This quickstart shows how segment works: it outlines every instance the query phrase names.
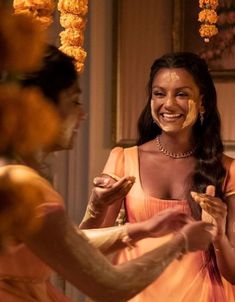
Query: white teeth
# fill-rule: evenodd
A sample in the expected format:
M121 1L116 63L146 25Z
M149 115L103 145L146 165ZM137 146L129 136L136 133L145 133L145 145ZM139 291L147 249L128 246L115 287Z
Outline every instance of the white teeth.
M165 114L167 113L163 114L162 113L163 117L170 118L177 118L181 116L181 114Z

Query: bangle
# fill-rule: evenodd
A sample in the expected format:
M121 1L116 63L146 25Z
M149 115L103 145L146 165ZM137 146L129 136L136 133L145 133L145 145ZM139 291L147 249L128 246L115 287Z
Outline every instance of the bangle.
M180 253L180 254L177 259L180 260L182 259L184 255L188 253L189 250L188 245L188 238L186 234L183 232L181 231L177 233L182 236L180 237L183 237L184 241L184 246Z
M87 207L87 211L90 217L92 218L96 218L100 213L100 211L97 211L92 203L89 203Z
M133 242L132 238L130 238L130 237L127 230L127 225L129 224L125 224L124 229L122 240L122 241L126 246L127 244L128 249L130 250L134 248L135 247L136 247L134 243Z

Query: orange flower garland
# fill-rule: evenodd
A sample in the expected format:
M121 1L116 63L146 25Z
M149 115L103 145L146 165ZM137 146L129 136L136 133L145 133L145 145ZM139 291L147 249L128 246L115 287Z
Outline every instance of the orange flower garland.
M84 32L86 24L86 19L85 17L88 11L88 0L58 0L58 10L61 12L60 19L61 26L66 29L60 33L61 43L60 50L70 56L74 57L76 67L79 73L83 72L84 66L84 62L86 58L86 53L83 48L84 40Z
M203 9L202 10L199 14L198 19L198 21L202 23L199 30L201 37L203 37L205 42L209 42L210 38L218 33L218 30L215 24L216 23L218 18L217 14L215 10L217 8L218 4L218 0L199 0L199 7Z
M24 14L32 16L37 20L39 21L43 28L44 29L46 29L53 21L52 15L55 8L55 4L54 0L14 0L13 5L16 14Z

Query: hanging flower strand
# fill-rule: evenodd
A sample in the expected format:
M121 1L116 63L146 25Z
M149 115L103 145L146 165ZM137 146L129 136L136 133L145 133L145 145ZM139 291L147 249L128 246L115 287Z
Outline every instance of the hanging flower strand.
M60 33L61 45L60 50L70 56L74 57L75 61L75 65L78 72L81 73L84 68L84 62L86 57L86 53L83 48L84 38L84 32L86 24L86 15L88 11L88 0L58 0L58 10L61 12L60 19L61 26L66 29Z
M200 12L198 17L198 21L202 23L200 27L199 32L201 37L205 39L203 40L208 43L211 37L217 34L218 30L215 24L216 24L218 17L216 11L215 11L218 5L218 0L199 0L199 6L202 10Z
M14 0L13 2L13 6L15 10L15 14L25 14L34 17L41 25L43 29L46 29L53 21L53 17L52 17L55 7L55 0Z

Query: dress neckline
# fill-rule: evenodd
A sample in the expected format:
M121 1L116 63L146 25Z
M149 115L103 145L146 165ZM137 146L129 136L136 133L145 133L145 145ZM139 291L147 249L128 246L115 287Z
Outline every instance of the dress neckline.
M136 159L136 174L137 178L136 179L136 183L137 181L143 195L149 199L154 199L158 201L164 202L181 203L187 203L187 200L179 199L165 199L157 197L150 195L144 191L144 188L143 188L140 176L140 163L139 150L138 146L131 147L134 148L135 154L134 152Z

